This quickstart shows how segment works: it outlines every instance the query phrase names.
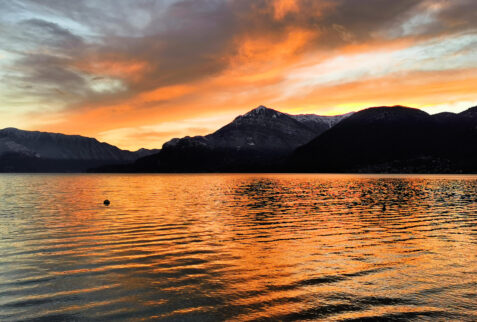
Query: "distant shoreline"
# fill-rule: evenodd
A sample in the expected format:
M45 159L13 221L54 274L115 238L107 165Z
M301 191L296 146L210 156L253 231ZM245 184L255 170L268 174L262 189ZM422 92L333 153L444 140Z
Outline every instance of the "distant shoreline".
M432 176L477 176L477 173L439 173L435 172L419 173L416 172L412 173L403 173L394 172L396 173L373 172L328 172L0 172L0 175L10 175L8 174L16 175L32 175L36 174L41 175L248 175L262 174L265 175L341 175L370 176L423 176L427 175Z

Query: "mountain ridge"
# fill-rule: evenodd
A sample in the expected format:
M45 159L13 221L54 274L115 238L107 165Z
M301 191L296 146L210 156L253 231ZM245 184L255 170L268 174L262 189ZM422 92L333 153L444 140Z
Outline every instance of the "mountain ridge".
M300 115L301 122L293 116L261 105L244 114L237 116L234 120L210 134L203 136L176 138L164 143L160 153L143 158L138 159L132 167L130 171L151 172L161 171L166 172L207 172L240 171L278 171L288 155L297 147L309 141L338 121L330 121L333 117L323 117L315 115ZM336 120L348 117L340 115ZM303 120L307 120L307 125Z
M92 172L375 172L382 173L393 172L416 173L477 173L477 105L459 113L445 112L431 115L419 109L396 105L372 107L355 112L333 116L323 116L312 114L288 114L260 105L207 135L171 139L162 145L162 149L153 150L141 149L133 152L120 149L107 143L79 135L67 135L59 133L21 130L14 128L0 129L0 172L85 172L88 168Z
M291 171L316 172L399 172L450 173L477 172L477 153L473 152L477 141L477 120L474 116L477 109L472 108L457 114L442 113L431 115L418 109L399 106L392 107L377 107L365 109L356 113L308 143L296 149L290 159L290 167Z
M0 130L0 171L7 172L33 172L44 171L49 172L57 170L61 172L82 172L93 166L98 166L102 164L115 163L125 163L132 162L138 158L154 153L158 152L158 150L140 150L133 152L126 150L122 150L114 146L104 142L100 142L96 139L77 135L68 135L59 133L22 130L10 127Z

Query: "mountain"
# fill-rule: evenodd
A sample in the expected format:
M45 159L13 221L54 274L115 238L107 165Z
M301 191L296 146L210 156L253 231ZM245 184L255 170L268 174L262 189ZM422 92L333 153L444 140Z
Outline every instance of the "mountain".
M323 116L312 114L288 115L296 120L310 128L316 133L320 134L329 129L335 125L342 120L354 114L354 112L350 112L345 114L333 116Z
M418 109L401 106L368 108L358 112L335 116L321 116L310 114L290 115L263 106L259 106L209 135L173 139L165 143L160 151L141 149L135 152L121 150L114 146L81 136L19 130L11 128L0 130L0 172L82 172L88 169L93 172L311 172L438 173L477 173L477 106L460 113L442 113L431 115Z
M351 114L331 117L314 115L289 115L264 106L260 106L244 114L237 117L230 123L211 134L204 136L177 138L170 140L163 145L160 153L139 159L130 167L103 168L99 171L128 171L151 172L198 172L275 171L279 169L288 155L295 149L311 140Z
M434 115L430 115L420 110L401 106L369 108L358 112L349 117L313 140L297 149L290 158L289 169L293 171L316 172L399 172L444 173L477 172L477 167L477 106L458 114L452 113L442 113Z
M111 164L130 163L140 157L159 152L156 150L148 150L142 149L135 152L123 150L109 144L99 142L93 138L89 138L77 135L67 135L56 133L33 131L26 131L13 128L0 129L0 172L82 172L93 166L98 166L106 164Z
M149 149L141 148L137 150L132 152L134 154L134 158L132 159L136 160L143 157L158 153L159 151L160 153L160 149Z

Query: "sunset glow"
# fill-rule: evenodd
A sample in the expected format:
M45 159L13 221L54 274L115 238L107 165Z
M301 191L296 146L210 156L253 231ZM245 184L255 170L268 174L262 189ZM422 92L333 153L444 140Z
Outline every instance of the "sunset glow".
M157 148L173 137L207 134L260 104L289 113L339 114L379 105L403 105L420 108L430 113L446 111L459 112L477 104L477 54L477 2L473 0L326 1L296 0L214 0L113 1L45 1L15 0L0 3L0 96L0 126L91 136L126 149Z

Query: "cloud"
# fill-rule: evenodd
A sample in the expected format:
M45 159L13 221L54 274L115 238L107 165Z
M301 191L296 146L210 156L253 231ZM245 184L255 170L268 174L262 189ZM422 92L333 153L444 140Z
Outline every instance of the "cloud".
M349 111L371 106L398 105L426 108L427 111L434 111L433 106L441 106L443 101L449 106L460 106L456 112L462 110L462 105L458 102L476 102L477 98L472 88L477 80L477 68L437 71L415 71L404 73L396 73L388 75L383 74L347 82L333 83L313 88L309 91L286 99L281 104L301 107L301 109L295 109L294 112L305 112L319 100L322 107L322 113L330 115L344 113Z
M279 20L286 16L288 14L293 13L299 11L299 8L298 1L294 0L278 0L274 2L273 1L274 17L274 18Z
M63 28L56 23L49 22L41 19L34 18L32 19L28 19L20 22L21 29L25 38L32 42L36 41L38 46L58 48L69 53L77 52L84 44L83 39L79 36L76 35L67 29Z

